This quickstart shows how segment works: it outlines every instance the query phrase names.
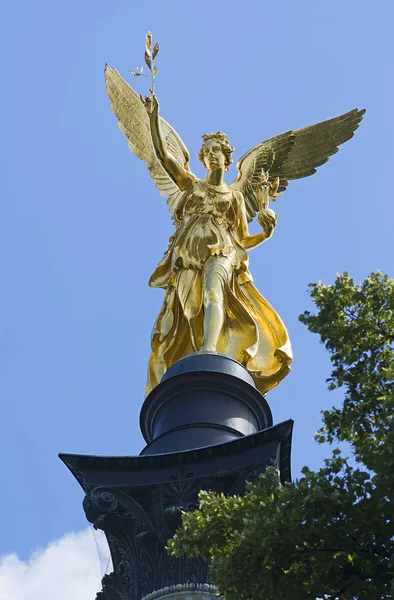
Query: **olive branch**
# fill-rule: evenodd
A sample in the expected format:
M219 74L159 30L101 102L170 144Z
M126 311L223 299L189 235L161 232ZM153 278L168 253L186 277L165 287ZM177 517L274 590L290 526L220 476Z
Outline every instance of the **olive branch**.
M153 40L152 32L148 32L145 37L145 46L144 59L147 66L151 72L151 87L150 92L154 95L154 84L155 78L158 74L158 70L156 66L154 66L154 61L159 51L159 44L156 42L152 48ZM143 71L143 66L135 68L137 70L130 70L130 72L133 76L137 77L141 76L149 78L149 75L146 75Z

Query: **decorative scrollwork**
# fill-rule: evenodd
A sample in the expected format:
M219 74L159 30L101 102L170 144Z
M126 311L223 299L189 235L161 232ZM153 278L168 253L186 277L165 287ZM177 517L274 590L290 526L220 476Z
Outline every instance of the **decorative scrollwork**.
M84 504L87 517L95 526L105 532L111 552L115 572L103 578L103 589L95 600L139 600L157 590L183 583L182 585L209 583L208 563L200 558L183 557L179 559L169 555L165 549L168 539L172 537L180 523L182 511L196 510L198 503L198 494L201 489L212 490L226 494L243 493L246 480L254 479L264 472L269 465L276 465L277 446L261 460L228 472L222 472L206 476L171 479L155 485L151 484L127 487L121 486L97 486L88 490Z

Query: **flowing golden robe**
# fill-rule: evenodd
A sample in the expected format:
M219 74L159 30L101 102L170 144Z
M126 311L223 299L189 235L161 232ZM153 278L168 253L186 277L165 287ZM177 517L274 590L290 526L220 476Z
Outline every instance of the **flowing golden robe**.
M178 360L189 354L200 350L203 343L204 297L207 280L215 278L215 284L221 287L225 320L217 351L235 359L245 366L252 376L258 389L264 393L276 386L289 372L291 360L291 348L287 332L279 316L254 287L248 267L248 254L232 234L240 218L238 205L233 191L227 187L216 187L199 180L190 180L190 184L179 203L174 215L177 228L175 234L170 238L169 247L150 280L149 286L165 288L166 295L152 334L152 350L148 370L147 393L157 385L168 368Z

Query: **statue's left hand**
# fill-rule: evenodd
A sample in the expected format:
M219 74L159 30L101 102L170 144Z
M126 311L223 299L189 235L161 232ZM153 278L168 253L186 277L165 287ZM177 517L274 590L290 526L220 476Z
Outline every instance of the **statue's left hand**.
M272 209L268 208L263 208L258 214L257 220L267 235L267 238L271 236L276 226L277 218L276 213Z

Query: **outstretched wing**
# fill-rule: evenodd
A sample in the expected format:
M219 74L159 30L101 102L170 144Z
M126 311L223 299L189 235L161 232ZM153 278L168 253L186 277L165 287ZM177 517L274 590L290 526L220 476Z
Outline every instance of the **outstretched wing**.
M182 194L178 187L163 168L155 153L152 143L149 119L144 105L140 97L128 84L116 70L107 65L105 66L106 90L111 102L111 107L118 120L119 127L127 138L130 149L136 156L145 162L152 178L161 195L168 197L167 202L173 213L178 201ZM181 166L189 170L189 154L184 144L178 134L165 120L160 117L162 131L169 151Z
M290 180L306 177L316 172L316 168L327 162L330 157L338 151L340 145L353 137L354 133L363 117L365 110L355 109L342 115L326 121L294 131L290 131L270 139L254 147L241 158L237 165L239 172L237 178L232 185L233 189L242 191L244 195L248 219L252 220L259 209L256 192L256 185L262 169L269 172L269 179L272 183L277 176L280 180L278 191L281 192L285 190Z

